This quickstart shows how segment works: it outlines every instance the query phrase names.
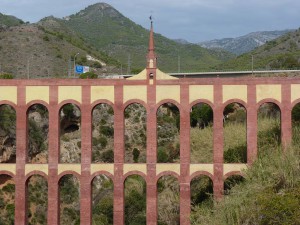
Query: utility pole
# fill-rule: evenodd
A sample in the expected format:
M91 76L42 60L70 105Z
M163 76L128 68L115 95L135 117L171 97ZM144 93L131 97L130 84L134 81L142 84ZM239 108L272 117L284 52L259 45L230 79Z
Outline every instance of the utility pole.
M252 61L252 75L253 77L254 69L254 58L253 54L251 55Z
M81 53L76 53L74 56L74 79L76 76L76 57Z
M128 64L127 71L127 75L129 75L131 71L131 56L132 55L128 54Z
M178 55L178 73L180 73L181 68L180 55Z

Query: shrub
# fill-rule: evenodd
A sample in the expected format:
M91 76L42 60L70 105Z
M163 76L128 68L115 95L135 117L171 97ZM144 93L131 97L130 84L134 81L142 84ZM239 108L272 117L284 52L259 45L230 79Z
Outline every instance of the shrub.
M100 126L100 133L108 137L112 137L114 134L114 129L112 127L106 126Z
M13 79L13 75L9 74L1 74L0 77L0 79Z
M79 77L81 79L94 79L98 78L98 75L92 72L85 72L87 73L80 74Z
M114 154L113 150L108 150L104 152L103 152L100 157L101 161L108 163L113 163L114 161Z
M132 153L133 155L133 160L136 164L137 163L140 155L140 151L136 148L134 148Z

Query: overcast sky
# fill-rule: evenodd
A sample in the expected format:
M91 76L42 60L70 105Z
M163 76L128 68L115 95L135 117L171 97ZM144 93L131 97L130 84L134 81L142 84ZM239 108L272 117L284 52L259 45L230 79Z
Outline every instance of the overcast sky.
M159 33L169 38L176 39L180 38L193 42L197 42L221 38L241 36L254 31L264 31L288 29L295 29L300 27L300 0L146 0L106 0L105 2L111 5L127 17L146 28L149 28L149 15L152 14L155 21L155 32ZM60 18L70 15L79 11L92 4L99 2L99 0L0 0L0 12L6 14L15 16L25 21L36 22L47 16L53 15Z

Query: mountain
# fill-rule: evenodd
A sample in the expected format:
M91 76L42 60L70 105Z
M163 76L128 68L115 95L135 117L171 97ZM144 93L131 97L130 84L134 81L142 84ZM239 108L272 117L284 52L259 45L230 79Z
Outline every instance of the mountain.
M4 28L13 26L17 26L25 23L24 22L24 21L13 16L11 16L0 13L0 28Z
M273 40L289 32L293 31L294 30L290 30L286 29L288 30L276 31L271 31L253 32L243 36L235 38L230 38L218 39L197 43L201 46L205 48L212 49L223 49L237 55L240 55L244 53L249 52L258 47L264 44L269 41Z
M246 53L217 66L215 69L220 70L251 70L252 66L252 55L253 57L253 64L254 70L265 69L293 69L300 68L300 27L299 29L288 33L280 37L273 40L269 41L265 44L255 49L248 53Z
M83 10L73 15L65 17L64 20L57 20L62 27L66 27L75 32L84 39L86 43L96 49L101 50L110 56L119 60L124 68L130 63L132 69L140 69L144 68L146 64L145 56L147 52L149 32L148 30L128 19L115 9L106 3L99 3L90 6ZM181 44L167 38L159 34L155 34L155 44L159 67L163 70L168 71L177 71L178 65L178 55L181 59L181 69L185 71L191 71L207 69L212 65L215 65L233 57L232 54L222 51L208 50L194 44ZM44 24L42 26L47 30L54 29Z

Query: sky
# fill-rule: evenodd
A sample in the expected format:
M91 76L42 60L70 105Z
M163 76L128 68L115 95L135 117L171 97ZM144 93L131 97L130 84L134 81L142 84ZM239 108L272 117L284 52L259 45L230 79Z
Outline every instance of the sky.
M290 29L296 29L300 27L300 0L104 0L102 2L108 3L124 15L138 24L149 29L149 16L152 15L154 19L154 31L172 39L184 39L190 42L195 43L203 41L223 38L238 37L256 31L266 31ZM0 0L0 12L9 15L13 15L25 21L33 22L37 22L44 17L52 15L61 18L76 13L88 6L102 1L96 0Z

